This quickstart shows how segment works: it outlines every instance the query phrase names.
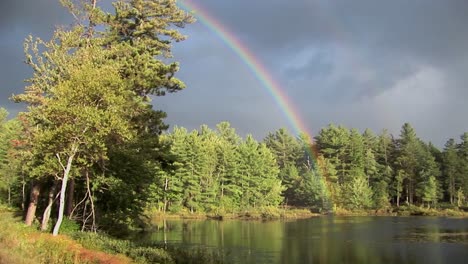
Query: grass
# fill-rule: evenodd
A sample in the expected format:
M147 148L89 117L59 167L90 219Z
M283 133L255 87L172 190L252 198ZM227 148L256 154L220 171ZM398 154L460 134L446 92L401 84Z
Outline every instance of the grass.
M150 219L219 219L217 220L230 219L255 220L293 219L307 218L317 216L321 214L313 213L309 209L288 207L286 208L270 206L265 206L263 207L251 208L243 210L231 212L225 212L221 210L217 212L213 213L196 212L192 213L186 211L182 211L175 213L165 213L154 211L146 212Z
M423 206L411 205L402 205L399 207L388 208L387 210L348 210L343 208L337 207L332 214L340 216L396 216L429 216L452 217L468 217L468 213L458 209L457 207L449 206L442 206L435 208L428 208Z
M66 236L61 235L55 237L49 234L39 232L30 227L28 227L21 223L18 218L14 218L14 212L0 207L0 263L46 263L50 264L73 263L96 263L121 264L132 263L132 260L122 255L113 255L85 248L80 244Z
M436 216L457 217L468 217L468 212L465 212L453 207L447 208L430 208L412 205L406 205L404 206L400 206L400 207L396 209L398 215L403 216Z

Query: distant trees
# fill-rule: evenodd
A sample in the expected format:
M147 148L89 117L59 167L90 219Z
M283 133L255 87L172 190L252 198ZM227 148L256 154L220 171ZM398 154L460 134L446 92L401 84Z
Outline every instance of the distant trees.
M269 206L277 206L282 200L281 193L282 189L281 182L278 178L279 170L272 152L263 144L259 143L249 135L244 141L234 131L226 121L217 125L218 129L214 131L203 125L199 131L188 132L185 128L175 128L173 132L163 139L171 146L169 151L172 162L164 172L157 175L155 181L152 185L152 192L159 194L153 196L152 201L160 210L178 211L182 208L186 208L191 212L213 212L217 210L233 211L242 208Z
M76 113L68 109L60 109L60 118L76 115L74 126L80 126L79 117L83 112L83 130L91 129L97 135L77 134L72 130L62 134L60 124L67 124L71 121L56 122L58 126L48 128L48 134L34 134L32 142L45 142L31 149L32 153L51 153L50 156L34 154L32 164L18 164L11 175L19 175L19 168L31 168L25 172L35 179L31 187L30 204L37 205L41 190L54 190L51 185L45 185L40 175L48 175L55 167L58 180L62 183L67 167L78 187L69 195L84 196L84 208L74 201L75 210L81 210L80 215L85 217L83 224L90 225L89 219L95 217L93 210L97 210L100 216L125 224L124 216L136 217L143 208L174 212L180 211L221 213L280 205L305 206L323 210L339 207L350 210L377 209L387 210L390 205L413 204L433 206L442 201L447 201L457 206L465 205L467 180L464 176L466 151L467 134L462 135L460 144L450 138L442 152L420 140L411 125L403 124L399 138L393 138L385 130L379 135L374 135L369 129L360 134L357 130L331 125L322 129L316 137L317 154L305 135L294 137L284 129L269 133L262 144L249 135L243 140L227 122L222 122L213 130L204 125L198 130L188 131L184 128L175 127L171 133L160 134L161 123L155 123L152 130L148 117L137 124L148 124L136 130L128 128L117 131L118 126L107 129L106 122L120 118L127 121L128 110L119 117L117 110L107 117L105 112L99 113L99 125L93 126L93 114L83 106L87 98L95 95L90 89L88 94L73 93L82 104L72 108L80 112ZM6 141L15 142L4 128L11 122L15 137L25 139L26 130L17 121L3 121L1 137L2 164L13 164L4 153L18 150L18 144L8 145ZM62 154L69 162L69 152L58 152L59 163L54 166L53 151L64 144L54 145L52 138L57 137L69 143L76 139L87 143L75 150L74 168L63 163ZM98 89L109 96L120 91L108 80L110 91ZM13 176L11 186L19 187L19 176ZM83 82L92 82L87 76L78 75ZM100 130L108 131L106 137L100 138ZM90 72L98 74L99 70L89 66ZM104 111L94 105L92 111ZM45 109L55 109L52 102ZM120 145L109 145L105 142L116 142ZM100 172L103 163L107 173ZM80 74L87 72L75 67ZM100 225L108 223L99 218ZM111 107L119 107L119 103L113 103ZM38 141L37 137L45 137L44 141ZM48 138L44 135L61 135ZM85 154L90 150L95 156ZM2 178L7 178L2 168ZM69 94L62 98L74 98ZM74 88L79 90L79 81ZM102 77L93 76L94 81ZM106 148L99 151L99 145ZM155 112L156 117L164 116ZM125 131L130 135L125 139Z
M217 126L218 131L212 131L203 125L199 131L189 132L182 128L176 128L166 139L171 148L173 162L170 169L161 174L165 179L182 180L183 186L175 197L180 197L169 203L173 209L186 208L191 211L209 211L223 209L233 210L258 206L284 204L298 206L306 206L328 210L335 206L351 210L370 209L380 209L387 210L391 205L414 204L433 206L447 198L452 204L463 204L466 180L462 177L464 141L457 145L452 139L448 142L444 151L440 153L432 144L427 144L419 139L410 124L403 124L399 138L394 138L385 130L379 135L374 135L372 131L366 129L362 135L357 130L331 125L322 129L316 137L318 155L311 153L311 147L303 135L295 138L284 129L269 133L264 140L265 145L257 143L250 135L242 141L226 121ZM169 193L162 190L166 185L160 184L158 193ZM161 184L168 180L159 180Z

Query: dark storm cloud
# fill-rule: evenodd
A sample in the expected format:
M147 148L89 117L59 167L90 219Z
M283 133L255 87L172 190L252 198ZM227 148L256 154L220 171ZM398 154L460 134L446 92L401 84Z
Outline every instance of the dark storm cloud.
M238 35L243 37L248 44L260 53L270 51L279 54L278 58L284 59L281 54L288 57L304 48L323 47L329 45L342 45L355 54L358 60L378 60L381 56L398 60L403 56L413 58L425 63L450 64L461 55L468 54L466 47L468 40L468 1L461 0L445 1L428 1L424 0L408 1L404 0L386 1L362 0L354 1L282 0L230 1L205 0L198 2L205 7Z
M316 132L320 127L332 122L362 129L368 127L378 131L386 127L397 134L402 122L411 122L423 139L436 141L439 145L448 137L456 137L464 131L468 131L467 114L468 81L468 0L413 0L376 1L372 0L244 0L230 1L208 0L192 0L205 9L238 37L267 68L296 105L308 125ZM267 91L246 66L217 36L201 23L186 27L183 32L189 36L188 40L174 45L175 59L181 63L181 70L178 76L187 83L187 90L154 100L155 107L168 111L168 123L195 128L204 123L211 125L227 119L242 133L252 132L259 139L267 132L290 124ZM0 50L2 61L0 67L1 105L7 104L6 97L22 86L21 81L30 73L22 63L22 41L30 33L41 36L50 36L55 24L65 23L66 12L54 0L10 1L0 2Z
M66 11L62 8L57 0L2 0L0 3L0 55L1 59L0 68L0 105L5 107L11 112L17 112L22 106L14 104L7 99L13 94L20 92L24 86L23 80L30 74L28 67L23 62L24 58L23 49L23 40L30 34L47 39L52 33L56 25L66 23L67 19Z
M468 107L459 102L468 96L467 82L468 53L468 1L460 0L447 1L407 0L385 1L366 0L350 1L293 0L219 1L211 0L195 1L206 9L243 41L268 68L282 84L283 88L297 105L304 117L314 129L330 122L341 123L360 128L370 127L378 131L385 127L397 132L402 122L412 122L425 139L435 140L439 144L449 136L454 136L468 129L466 122L456 122L452 120L463 120ZM247 83L248 89L255 89L254 85ZM209 54L209 43L204 53Z
M0 3L0 30L2 33L7 32L11 32L11 30L23 30L29 33L36 33L34 32L42 33L53 29L55 24L61 23L66 15L66 13L57 0L2 0Z

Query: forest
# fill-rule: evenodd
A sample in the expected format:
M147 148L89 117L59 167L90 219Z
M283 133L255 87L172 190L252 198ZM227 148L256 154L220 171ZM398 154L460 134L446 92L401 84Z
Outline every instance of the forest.
M313 139L307 134L294 135L282 128L272 132L259 142L251 134L242 139L228 122L221 122L214 129L204 125L193 132L181 127L170 128L163 121L167 114L154 108L157 97L183 90L186 84L175 77L180 65L172 60L171 45L186 39L177 29L194 22L192 15L179 8L174 0L152 1L139 0L114 2L112 12L104 11L94 0L77 5L74 1L61 0L77 21L69 27L57 29L50 40L29 37L25 42L26 62L33 71L22 94L13 95L12 100L27 106L27 110L10 119L5 109L0 109L0 201L23 211L26 225L39 224L41 229L59 234L62 223L73 222L84 231L108 230L141 225L144 213L208 213L220 215L267 207L297 207L326 212L341 210L372 210L391 212L394 207L413 205L436 208L442 204L455 208L465 206L468 189L468 133L463 133L459 140L449 139L442 150L420 139L409 122L402 125L400 135L391 135L385 130L377 134L368 129L364 131L331 124L321 129Z

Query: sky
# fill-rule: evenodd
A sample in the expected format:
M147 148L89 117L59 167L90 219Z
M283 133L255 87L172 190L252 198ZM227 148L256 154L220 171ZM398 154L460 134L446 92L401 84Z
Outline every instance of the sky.
M386 128L397 137L403 123L410 122L421 138L442 147L447 138L457 138L468 129L468 55L468 0L394 0L390 1L362 0L240 0L233 1L207 0L192 0L236 36L268 70L291 100L305 124L314 135L323 127L332 123L360 129L370 128L377 133ZM173 44L174 59L180 62L181 69L177 76L187 84L186 90L153 99L154 108L168 112L167 124L196 129L203 123L213 127L221 121L229 121L241 135L251 133L260 140L269 132L285 127L294 132L291 123L262 84L243 62L220 38L203 23L197 22L181 30L189 39ZM30 34L48 39L56 25L69 24L70 18L56 0L1 0L0 6L0 105L14 113L25 108L8 100L12 94L21 92L24 86L23 80L31 75L31 71L23 64L23 40Z

